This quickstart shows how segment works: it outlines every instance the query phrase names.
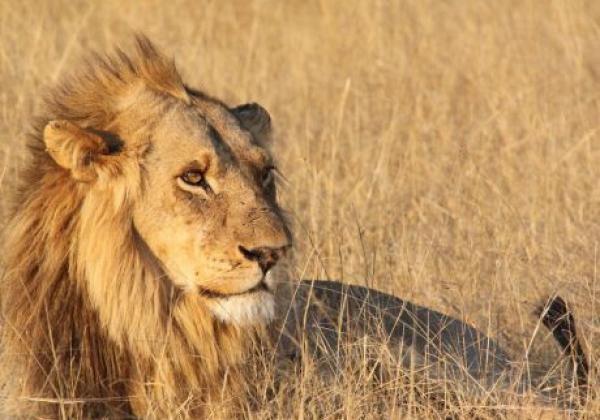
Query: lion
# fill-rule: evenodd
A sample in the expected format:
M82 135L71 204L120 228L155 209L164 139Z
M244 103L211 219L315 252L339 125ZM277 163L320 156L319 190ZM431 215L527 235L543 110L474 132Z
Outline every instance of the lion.
M266 111L256 103L230 108L215 99L184 85L172 61L164 57L145 37L138 37L132 55L119 51L109 57L96 57L46 96L43 115L38 119L28 144L31 156L14 199L15 209L6 240L5 274L2 283L2 309L3 315L2 360L8 412L21 415L72 416L68 410L83 407L82 416L95 416L105 412L159 417L177 407L198 416L204 403L219 396L225 376L235 385L235 369L264 324L274 316L274 298L268 272L290 247L291 235L275 197L273 160L265 146L269 136L270 120Z
M13 417L163 417L174 416L202 417L213 404L226 405L244 392L244 365L256 349L273 344L281 357L296 358L305 332L316 350L319 334L310 332L324 325L326 347L336 347L341 331L329 326L349 309L368 315L374 310L395 342L414 343L420 353L458 354L469 365L474 360L493 360L491 369L478 363L468 374L495 379L510 366L505 352L483 334L464 323L373 290L327 282L304 282L291 296L278 294L272 268L291 251L292 236L288 221L278 204L275 183L277 169L270 151L271 123L266 109L254 103L232 107L183 83L175 65L146 38L138 35L133 52L98 55L48 93L28 141L30 158L22 172L6 237L1 302L3 324L1 340L3 415ZM357 329L368 335L372 319L356 316ZM426 344L435 336L442 342Z

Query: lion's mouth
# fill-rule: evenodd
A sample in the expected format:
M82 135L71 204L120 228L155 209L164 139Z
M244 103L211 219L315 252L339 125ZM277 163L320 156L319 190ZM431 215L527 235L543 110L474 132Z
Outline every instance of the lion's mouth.
M199 286L198 288L198 292L201 296L206 297L211 299L228 298L235 296L245 295L250 294L261 292L273 293L272 291L266 283L264 277L259 283L252 287L246 290L240 292L230 293L224 293L204 288Z

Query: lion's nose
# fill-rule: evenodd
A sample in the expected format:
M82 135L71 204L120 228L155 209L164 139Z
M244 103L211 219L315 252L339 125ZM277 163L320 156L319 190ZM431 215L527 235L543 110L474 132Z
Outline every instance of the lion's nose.
M245 258L251 261L256 261L265 275L277 262L280 258L284 256L289 246L287 245L282 247L261 247L249 249L242 246L237 247Z

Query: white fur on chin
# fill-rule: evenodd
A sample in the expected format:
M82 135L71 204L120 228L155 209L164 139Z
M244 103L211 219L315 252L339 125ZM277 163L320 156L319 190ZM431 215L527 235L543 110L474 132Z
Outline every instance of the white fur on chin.
M238 325L255 325L268 323L274 318L275 308L275 302L274 297L271 293L264 291L260 291L249 294L239 295L222 298L212 299L210 303L210 309L215 317L221 321Z

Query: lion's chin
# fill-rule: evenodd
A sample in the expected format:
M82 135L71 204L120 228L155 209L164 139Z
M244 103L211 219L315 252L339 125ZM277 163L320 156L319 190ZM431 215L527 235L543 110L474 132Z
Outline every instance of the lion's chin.
M209 303L209 307L213 315L219 320L223 322L242 326L253 325L263 325L268 323L274 318L275 308L275 302L273 294L267 291L258 291L254 293L211 299Z

